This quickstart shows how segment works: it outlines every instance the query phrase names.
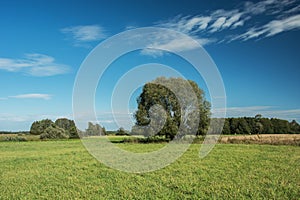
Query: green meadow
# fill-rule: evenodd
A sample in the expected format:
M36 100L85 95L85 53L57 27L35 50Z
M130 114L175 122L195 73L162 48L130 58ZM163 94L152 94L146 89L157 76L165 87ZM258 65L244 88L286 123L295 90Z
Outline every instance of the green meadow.
M300 146L279 146L247 144L218 144L206 158L200 160L198 156L200 144L193 144L182 157L167 167L157 171L141 174L135 174L118 171L107 167L100 163L89 154L83 146L80 140L67 140L63 141L0 142L0 199L300 199ZM140 152L150 151L163 147L165 144L141 144L121 143L116 145L129 151Z

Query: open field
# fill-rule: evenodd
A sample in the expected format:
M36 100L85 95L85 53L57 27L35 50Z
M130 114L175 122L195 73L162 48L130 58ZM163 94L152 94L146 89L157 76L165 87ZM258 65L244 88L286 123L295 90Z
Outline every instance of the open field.
M186 198L199 199L300 199L300 146L286 146L226 144L218 144L206 158L201 160L198 158L199 144L193 144L189 150L179 159L174 163L167 167L158 171L144 174L129 174L108 168L89 155L79 140L63 141L25 142L0 142L0 199L121 199L182 199ZM164 145L162 144L116 144L123 148L132 151L150 151Z

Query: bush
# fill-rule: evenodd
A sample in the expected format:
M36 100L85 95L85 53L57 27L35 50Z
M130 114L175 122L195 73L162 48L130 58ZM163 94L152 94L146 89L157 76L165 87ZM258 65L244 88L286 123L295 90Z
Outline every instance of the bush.
M125 129L121 127L121 128L118 129L115 135L120 136L125 136L126 134L126 136L130 135Z
M27 139L23 137L17 137L9 136L7 137L6 137L2 140L5 141L9 141L18 142L22 142L27 141Z
M59 127L65 130L67 135L70 137L68 138L79 138L79 135L77 129L73 120L71 120L64 118L60 118L55 121L55 124Z
M54 124L52 124L52 125L45 129L44 134L43 132L40 136L40 139L68 139L69 137L64 129L63 129L59 127Z
M45 130L46 129L50 126L54 124L55 123L51 120L49 119L45 119L40 121L35 121L31 126L30 130L30 134L35 135L41 135Z
M124 138L124 143L162 143L171 141L167 138L158 136L151 136L153 137L148 137L144 138L134 137Z

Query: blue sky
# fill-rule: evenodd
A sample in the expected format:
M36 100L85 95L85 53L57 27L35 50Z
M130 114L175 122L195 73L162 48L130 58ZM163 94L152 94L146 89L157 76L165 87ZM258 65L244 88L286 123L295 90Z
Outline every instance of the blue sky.
M90 51L102 41L125 30L150 26L168 28L190 35L204 47L216 64L222 76L227 96L227 116L253 116L259 112L266 117L276 117L290 120L295 119L300 123L300 77L300 0L228 1L123 1L54 1L0 1L0 79L1 83L0 102L0 130L28 130L33 121L45 118L55 119L59 117L65 117L72 118L72 94L74 81L81 64ZM193 79L208 93L207 89L201 78L193 76L193 72L189 70L188 64L174 56L157 54L149 52L146 54L136 53L120 59L114 63L114 67L106 76L97 91L95 105L99 122L108 129L115 129L110 108L110 94L119 77L124 73L137 65L152 62L156 62L171 66L179 70L189 78ZM173 48L189 49L188 44L178 43L163 44ZM135 108L135 98L139 91L136 91L130 101L129 106L132 113ZM121 110L115 114L121 116L128 116Z

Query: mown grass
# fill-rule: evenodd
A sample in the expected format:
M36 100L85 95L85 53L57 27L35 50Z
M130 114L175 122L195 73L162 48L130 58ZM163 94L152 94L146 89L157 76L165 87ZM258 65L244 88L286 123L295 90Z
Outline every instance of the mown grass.
M193 144L187 152L177 161L165 168L154 172L143 174L131 174L108 168L89 155L79 140L64 141L22 142L0 142L0 199L300 199L300 146L286 146L223 144L217 145L207 157L201 160L198 157L200 144ZM119 143L120 147L131 151L140 152L150 151L164 146L164 144L133 144Z

